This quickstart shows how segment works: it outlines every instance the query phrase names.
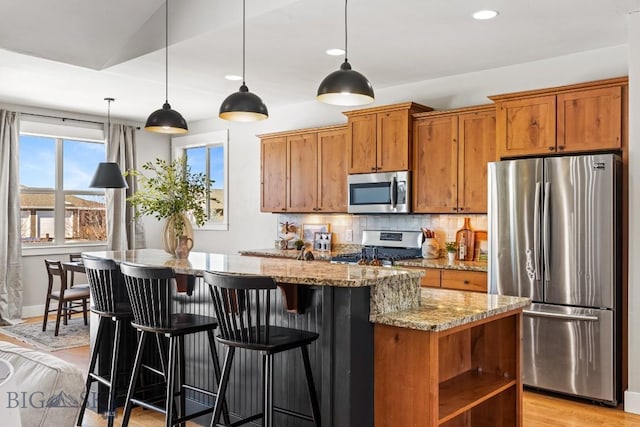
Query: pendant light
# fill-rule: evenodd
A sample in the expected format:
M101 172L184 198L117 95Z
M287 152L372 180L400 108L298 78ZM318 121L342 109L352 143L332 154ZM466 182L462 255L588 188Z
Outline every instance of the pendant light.
M220 107L219 113L219 117L225 120L244 122L264 120L268 117L268 113L267 108L260 97L250 92L245 82L245 59L246 53L245 9L245 4L246 0L243 0L243 60L242 78L243 82L238 91L228 96L223 102Z
M317 100L329 104L345 106L351 106L367 104L374 101L374 92L371 84L365 76L351 68L347 58L347 0L345 0L345 59L339 70L333 72L326 77L321 83L317 92Z
M168 101L168 6L169 0L165 0L165 96L165 102L161 108L153 112L147 119L145 126L145 130L158 133L171 134L184 134L188 132L188 127L186 122L180 113L172 109Z
M100 162L89 185L92 188L129 188L125 180L118 164L114 162ZM108 97L103 99L108 102L107 138L107 144L110 143L110 131L111 127L110 120L110 104L116 99Z

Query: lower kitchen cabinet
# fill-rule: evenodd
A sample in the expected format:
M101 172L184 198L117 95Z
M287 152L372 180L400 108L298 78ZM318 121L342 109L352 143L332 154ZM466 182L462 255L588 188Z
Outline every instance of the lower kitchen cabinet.
M374 329L374 402L376 427L396 426L495 427L522 427L522 384L520 378L520 364L521 310L517 310L442 331L428 331L375 324Z
M455 270L451 269L439 269L427 268L422 270L426 273L421 279L421 286L448 289L481 292L487 292L487 273L482 271Z

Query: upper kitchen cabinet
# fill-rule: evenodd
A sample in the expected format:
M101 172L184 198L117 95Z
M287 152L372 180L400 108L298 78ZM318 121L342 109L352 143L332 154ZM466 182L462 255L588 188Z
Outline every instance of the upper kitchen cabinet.
M346 213L347 209L346 126L334 126L330 127L299 130L265 135L261 135L261 190L261 212L271 212L311 213L316 212Z
M261 139L261 211L266 212L277 212L286 211L286 189L287 181L286 177L287 167L287 148L286 137L282 136L276 136L272 137L266 137Z
M414 115L413 192L413 211L417 213L487 213L487 162L495 160L495 109L493 105L438 112L423 113Z
M432 111L431 107L410 102L406 103L343 112L348 118L348 174L400 171L411 169L412 133L412 114L422 112Z
M498 154L500 158L561 153L575 153L592 151L621 149L623 145L628 82L626 77L540 90L489 97L496 102L497 120L497 142Z

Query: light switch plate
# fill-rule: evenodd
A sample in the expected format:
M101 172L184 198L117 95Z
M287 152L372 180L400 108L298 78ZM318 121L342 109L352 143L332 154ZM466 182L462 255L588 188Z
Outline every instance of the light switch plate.
M353 240L353 230L351 229L347 229L345 232L345 242L352 242Z

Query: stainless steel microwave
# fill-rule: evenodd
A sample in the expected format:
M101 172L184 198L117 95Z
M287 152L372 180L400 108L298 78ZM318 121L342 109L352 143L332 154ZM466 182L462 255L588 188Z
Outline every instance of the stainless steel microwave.
M411 192L410 176L410 172L406 171L348 175L348 213L409 213L411 208L410 196Z

